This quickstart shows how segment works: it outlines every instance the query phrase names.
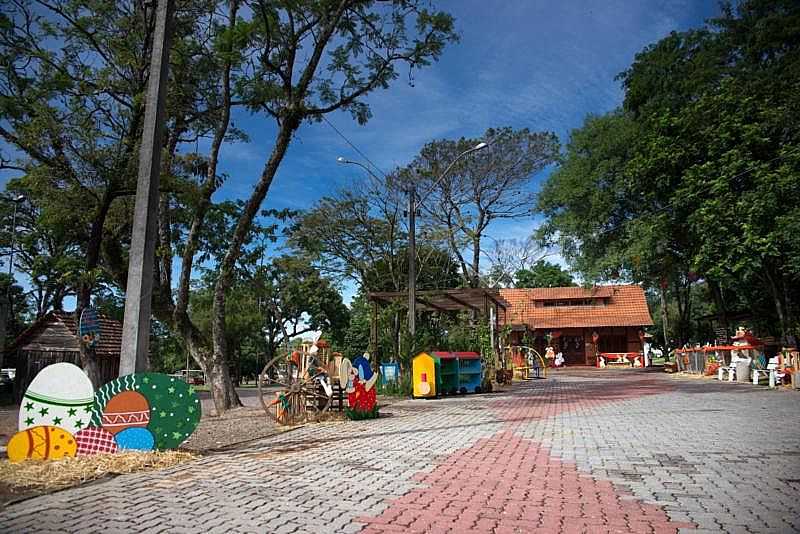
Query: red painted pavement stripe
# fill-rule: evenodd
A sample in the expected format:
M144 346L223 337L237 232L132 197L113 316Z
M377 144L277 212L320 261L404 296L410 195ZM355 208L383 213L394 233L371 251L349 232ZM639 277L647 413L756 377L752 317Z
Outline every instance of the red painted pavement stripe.
M355 520L368 523L362 533L373 534L388 532L429 533L457 533L620 532L676 533L678 528L692 528L693 524L672 522L660 507L622 498L631 494L607 481L597 480L578 471L574 464L551 457L548 450L539 444L504 430L489 439L481 439L471 447L453 453L431 472L418 474L415 478L427 486L413 491L393 501L383 513L376 517L360 517Z
M355 520L368 523L362 533L371 534L395 532L418 533L573 533L609 532L630 533L675 533L680 528L694 528L694 524L672 522L661 507L622 497L632 497L629 492L605 480L598 480L579 471L574 464L551 456L548 449L533 441L516 436L512 430L530 421L554 416L567 411L587 410L612 402L673 391L672 385L656 379L634 376L608 380L543 384L541 390L522 390L506 399L491 402L490 407L501 420L507 421L507 428L488 439L480 439L473 446L452 453L432 471L416 474L413 479L427 485L390 502L389 508L376 517L360 517Z

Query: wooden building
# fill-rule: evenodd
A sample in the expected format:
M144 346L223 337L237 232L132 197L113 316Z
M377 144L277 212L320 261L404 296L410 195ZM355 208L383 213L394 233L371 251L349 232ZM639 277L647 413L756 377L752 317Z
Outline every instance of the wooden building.
M69 362L80 366L79 340L77 334L77 323L73 312L53 311L39 319L23 332L6 351L4 361L8 362L8 366L16 368L15 387L18 397L24 393L31 381L40 370L50 364L61 362ZM118 376L121 349L122 323L99 315L100 329L100 339L95 350L101 375L103 382L112 380Z
M627 353L640 352L642 348L641 336L645 327L653 325L643 290L639 285L612 285L589 288L572 287L518 289L501 289L500 294L510 305L505 316L500 316L501 324L511 326L510 345L522 345L529 343L544 356L548 335L556 353L562 351L566 365L596 365L596 353Z

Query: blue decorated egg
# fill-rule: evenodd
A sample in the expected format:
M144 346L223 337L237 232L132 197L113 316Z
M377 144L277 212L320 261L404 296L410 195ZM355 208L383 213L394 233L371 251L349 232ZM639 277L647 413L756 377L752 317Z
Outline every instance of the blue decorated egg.
M124 452L124 450L133 450L148 451L153 449L155 441L152 433L147 428L135 427L131 427L117 433L114 438L120 452Z

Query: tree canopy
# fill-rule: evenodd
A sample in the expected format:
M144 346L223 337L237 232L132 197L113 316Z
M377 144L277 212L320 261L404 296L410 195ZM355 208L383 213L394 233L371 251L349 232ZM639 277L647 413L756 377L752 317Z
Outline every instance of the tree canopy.
M748 294L755 309L755 292L771 296L776 321L770 330L780 335L795 327L800 272L797 268L797 218L799 211L800 129L796 118L800 104L800 7L796 2L751 0L724 9L722 17L710 21L707 28L672 34L638 53L632 66L619 76L626 93L623 108L605 116L587 118L584 126L572 133L563 165L552 175L543 188L537 205L547 218L539 236L559 246L574 268L586 280L628 279L671 294L677 305L678 339L682 342L692 336L688 324L692 308L692 289L701 281L710 285L724 324L727 301L735 301L735 295Z
M544 260L538 260L531 268L518 270L515 274L515 287L520 288L537 288L564 287L575 286L572 276L569 272L563 270L561 266Z

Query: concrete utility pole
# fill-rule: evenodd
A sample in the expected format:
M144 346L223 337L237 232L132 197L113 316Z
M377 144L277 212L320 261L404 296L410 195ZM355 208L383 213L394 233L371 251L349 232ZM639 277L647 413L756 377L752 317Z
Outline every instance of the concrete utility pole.
M409 198L408 213L409 242L408 251L408 328L412 344L415 340L416 328L416 251L415 226L416 212L419 206L423 206L424 201L447 175L450 170L461 158L473 152L484 149L489 145L485 142L481 142L458 155L434 182L432 186L417 199L416 185L414 181L410 183L408 191Z
M155 248L160 166L168 75L171 28L174 9L174 0L155 0L156 14L149 79L145 108L145 115L139 161L139 168L129 262L122 341L122 350L119 371L120 376L146 370L149 346L153 268Z
M409 199L408 210L408 329L412 344L415 340L416 328L416 254L415 231L415 222L417 206L416 197L416 187L413 182L409 185L408 194Z

